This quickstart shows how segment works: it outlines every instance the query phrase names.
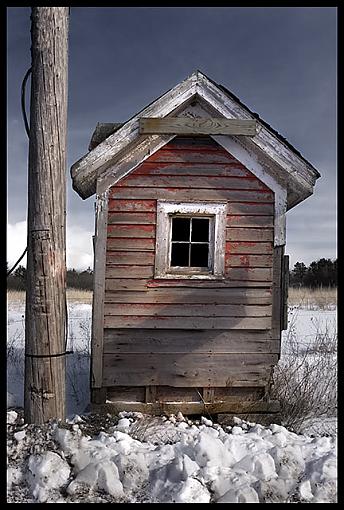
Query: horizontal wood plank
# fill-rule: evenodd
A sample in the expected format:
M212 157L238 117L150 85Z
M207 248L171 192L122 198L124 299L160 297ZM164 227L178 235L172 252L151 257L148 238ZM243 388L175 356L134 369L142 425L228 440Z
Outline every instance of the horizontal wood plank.
M178 164L166 162L152 162L148 159L130 174L137 176L141 175L182 176L201 176L246 177L257 178L251 172L238 162L235 161L230 163L199 163L193 166L188 163L178 163Z
M168 416L181 412L184 416L191 415L205 415L210 416L213 414L221 418L221 424L225 425L236 424L235 417L239 417L247 421L265 424L276 423L279 419L277 414L280 409L279 401L248 401L235 399L235 400L217 401L210 403L203 400L194 402L184 401L165 402L163 401L151 403L145 402L134 402L108 401L102 404L92 404L92 408L93 412L104 415L109 413L118 415L119 412L124 411L138 412L151 415L156 415L160 416L164 414Z
M245 267L232 267L226 266L226 278L232 281L237 280L272 282L272 268L264 267L265 268ZM108 264L106 268L105 275L106 279L123 278L130 278L128 279L136 278L140 279L145 278L149 279L154 277L154 266L136 266L118 265L112 266Z
M154 263L155 256L154 252L140 251L107 251L106 256L106 263L109 265L121 264L130 265L153 265Z
M237 255L248 254L246 255L255 254L259 254L264 255L269 254L273 254L273 242L265 242L243 241L226 241L226 253L227 257L231 255Z
M189 388L166 386L156 386L156 401L159 402L202 402L202 394L201 389L195 388Z
M145 386L115 386L106 388L107 396L106 394L107 400L117 400L127 402L144 402L145 398Z
M157 288L151 288L145 291L123 291L115 292L107 291L105 294L105 303L157 303L164 304L168 303L199 304L259 304L266 305L272 303L272 293L270 289L258 288L235 288L213 289L204 289L200 288L196 289L182 288L178 288L175 292L173 289Z
M226 256L226 268L233 267L244 267L261 268L266 267L271 268L273 263L273 255L233 255L229 252Z
M217 330L196 330L192 331L188 330L126 329L104 329L104 353L194 353L192 352L205 353L279 353L279 340L272 338L271 330L261 331L249 331L233 330L229 331Z
M146 316L104 316L104 328L145 328L152 329L156 328L161 329L237 329L266 330L271 328L271 317L190 317L178 316L172 317L156 316L152 317Z
M262 215L267 215L274 216L274 203L267 203L253 202L249 203L236 201L236 202L228 202L227 211L227 215L236 215L240 216L249 215L253 215L257 216Z
M229 154L225 149L215 148L201 148L197 147L183 148L172 148L168 149L165 147L156 152L149 157L149 163L186 163L191 165L198 164L231 164L235 163L240 165L239 161Z
M125 200L110 198L109 201L108 208L109 212L156 212L156 200L131 200L129 199Z
M138 252L147 251L155 251L155 239L151 238L115 238L107 237L107 250L132 251Z
M192 387L207 386L258 386L266 384L269 378L270 367L278 362L278 356L274 354L223 354L185 353L181 356L174 354L157 354L141 354L138 362L137 354L104 354L103 363L103 386L126 385L130 386L151 385L188 386Z
M123 290L134 291L144 291L151 288L165 288L174 289L183 288L202 289L210 288L212 289L248 287L270 287L270 283L266 281L250 280L201 280L187 280L177 279L179 280L155 279L150 280L144 279L130 279L126 278L118 279L111 279L107 278L105 284L106 291L119 291Z
M105 278L135 278L133 279L140 278L153 278L154 270L154 266L143 266L137 265L139 266L133 265L128 266L126 265L117 265L113 267L108 264L105 271Z
M107 230L107 236L110 237L133 238L155 238L155 225L108 225Z
M191 201L200 200L204 201L225 200L240 202L274 202L274 195L270 191L260 190L239 190L221 189L217 190L211 189L187 189L169 187L167 188L160 188L152 187L153 188L138 187L140 188L115 186L110 189L111 197L116 197L123 200L124 199L140 200L147 199L181 201Z
M249 228L241 227L230 228L226 227L226 241L243 241L260 242L273 241L274 235L274 230L271 228Z
M132 224L137 225L152 224L156 224L156 212L109 212L108 217L108 225L117 224L125 224L129 225Z
M186 307L184 303L178 304L135 304L105 303L104 316L120 316L124 315L145 316L156 317L154 316L172 317L176 316L189 317L271 317L272 310L271 305L256 305L236 304L232 305L212 304L190 304Z
M164 188L182 188L180 189L191 188L193 189L198 188L226 190L269 190L265 184L255 178L241 177L229 177L207 176L203 177L197 176L176 176L170 175L166 176L144 175L134 175L132 174L118 183L116 187L135 187Z
M227 215L227 227L247 227L251 228L270 227L274 227L274 219L273 215Z
M256 120L250 120L218 118L211 118L167 117L165 118L140 118L139 123L139 128L140 134L164 134L195 135L199 134L232 135L240 135L253 136L256 134L257 124Z
M272 268L262 268L240 267L228 267L227 265L226 272L226 277L232 281L236 280L255 281L259 281L272 283Z

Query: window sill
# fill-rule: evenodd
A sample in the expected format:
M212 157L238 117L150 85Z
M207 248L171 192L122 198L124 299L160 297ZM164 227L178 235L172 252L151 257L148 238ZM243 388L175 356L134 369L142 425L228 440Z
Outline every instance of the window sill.
M154 276L154 280L173 280L177 279L188 280L225 280L225 276L223 275L205 274L187 274L173 273L169 273L164 275Z

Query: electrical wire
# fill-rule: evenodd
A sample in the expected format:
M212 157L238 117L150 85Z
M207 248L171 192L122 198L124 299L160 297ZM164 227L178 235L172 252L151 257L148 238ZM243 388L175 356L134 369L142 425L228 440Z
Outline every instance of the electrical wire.
M29 139L30 139L30 130L26 114L25 97L25 93L26 83L30 74L32 73L32 68L30 67L26 73L23 80L21 90L21 104L22 114L24 122L26 132Z
M21 107L22 115L26 132L29 139L30 139L30 130L27 118L26 112L25 97L25 93L26 85L28 78L32 72L32 68L30 67L26 73L23 79L21 89ZM11 274L20 262L26 253L27 251L27 246L24 251L17 261L13 266L7 273L7 278Z

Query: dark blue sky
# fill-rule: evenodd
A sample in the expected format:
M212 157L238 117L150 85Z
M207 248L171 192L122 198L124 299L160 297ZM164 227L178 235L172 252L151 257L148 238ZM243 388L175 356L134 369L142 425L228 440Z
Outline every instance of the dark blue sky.
M319 170L322 176L317 182L314 195L287 213L287 252L291 257L291 264L301 259L306 263L321 257L336 258L336 71L337 53L336 8L294 8L172 7L158 8L75 7L71 9L69 51L68 186L67 235L68 264L77 267L92 265L92 236L94 227L94 196L84 201L72 190L69 169L74 162L86 153L90 138L97 122L120 122L128 119L198 68L215 81L224 85L284 136ZM22 121L20 107L20 90L23 77L30 64L30 8L8 8L8 221L9 225L8 260L13 262L25 247L27 160L28 143Z

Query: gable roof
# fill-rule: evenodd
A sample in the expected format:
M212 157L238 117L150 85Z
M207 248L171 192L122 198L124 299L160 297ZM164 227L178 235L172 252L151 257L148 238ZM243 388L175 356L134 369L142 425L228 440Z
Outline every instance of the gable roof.
M195 71L186 79L168 91L123 124L98 124L90 142L90 152L77 161L71 168L73 187L83 199L87 198L96 192L97 179L102 178L108 173L114 174L114 168L117 160L130 157L130 151L143 141L161 140L160 145L154 144L159 148L175 136L161 135L139 135L139 118L144 117L154 117L177 116L179 112L194 100L199 100L215 111L217 115L230 119L256 119L258 125L257 134L248 141L250 150L268 159L278 172L286 178L290 199L288 203L288 208L292 207L312 194L316 179L320 177L319 172L291 144L256 113L252 111L224 86L218 84L199 71Z

